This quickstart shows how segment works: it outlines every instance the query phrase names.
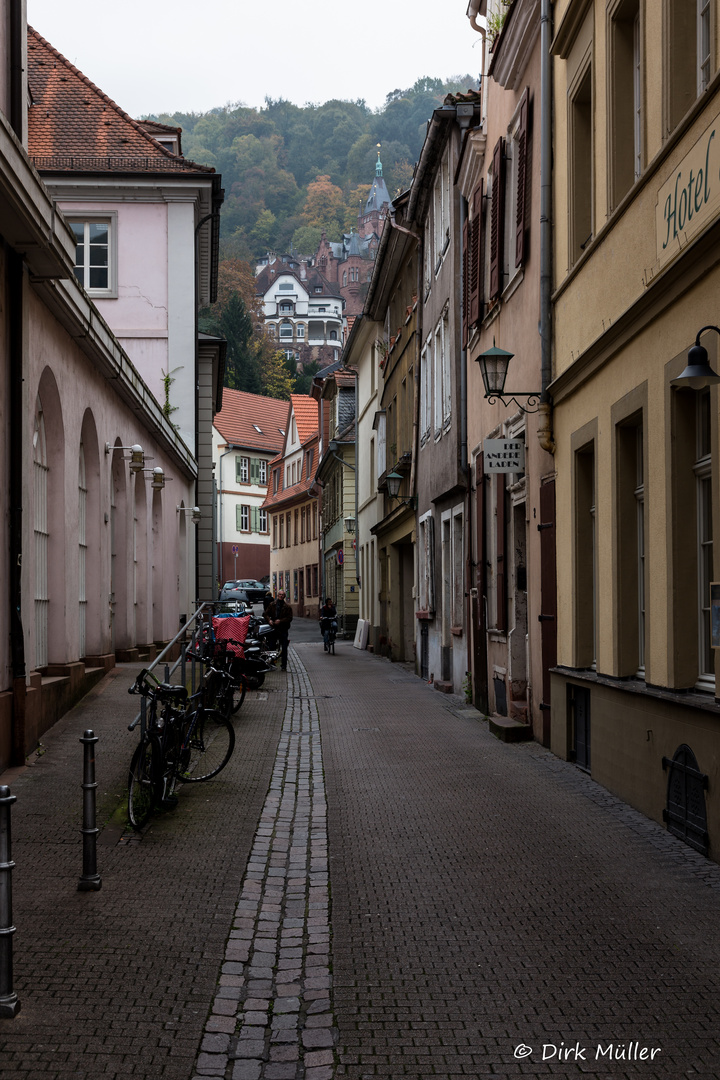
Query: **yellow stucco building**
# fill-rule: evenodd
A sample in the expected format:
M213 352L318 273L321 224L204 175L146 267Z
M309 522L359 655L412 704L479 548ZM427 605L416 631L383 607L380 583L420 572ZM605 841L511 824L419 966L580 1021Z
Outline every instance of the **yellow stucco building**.
M720 556L714 552L714 536L720 534L717 384L673 385L688 364L688 351L703 328L720 325L720 93L718 0L689 5L678 0L559 0L554 7L554 365L552 386L557 506L558 664L552 678L552 749L588 769L598 781L717 860L720 856L720 711L717 679L719 638L713 635L713 583L720 578ZM720 330L701 334L712 366L716 371Z

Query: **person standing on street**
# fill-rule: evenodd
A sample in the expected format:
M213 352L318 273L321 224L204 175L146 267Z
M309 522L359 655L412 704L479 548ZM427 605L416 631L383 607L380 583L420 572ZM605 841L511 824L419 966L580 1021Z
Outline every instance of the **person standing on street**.
M277 599L270 604L267 609L267 616L269 624L275 628L281 645L281 668L284 672L287 667L287 657L290 625L293 618L293 612L291 606L286 603L286 595L284 591L279 591Z

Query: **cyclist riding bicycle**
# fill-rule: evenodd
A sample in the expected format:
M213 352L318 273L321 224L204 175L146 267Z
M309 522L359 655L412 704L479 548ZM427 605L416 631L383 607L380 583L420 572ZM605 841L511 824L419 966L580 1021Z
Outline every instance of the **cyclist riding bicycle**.
M334 637L337 631L337 611L331 597L327 597L323 606L320 611L320 628L323 635L324 643L324 650L329 652L330 644L330 634Z

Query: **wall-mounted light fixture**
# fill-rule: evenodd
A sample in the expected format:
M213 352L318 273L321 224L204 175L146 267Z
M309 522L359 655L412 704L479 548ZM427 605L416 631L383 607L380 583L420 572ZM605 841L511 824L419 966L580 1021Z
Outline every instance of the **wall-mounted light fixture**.
M194 524L198 524L202 518L202 514L200 508L196 506L192 507L185 507L177 506L176 509L178 513L191 514L191 519Z
M355 517L347 517L345 520L345 528L348 533L353 534L355 531L356 521Z
M523 413L534 413L538 412L540 402L541 392L526 392L514 391L505 396L504 387L510 361L514 354L497 347L493 338L493 347L475 358L480 366L485 392L485 397L492 405L497 399L507 406L512 400ZM516 398L528 398L527 406L521 404Z
M162 490L167 482L174 478L166 477L162 468L158 466L152 469L143 469L142 471L148 474L151 478L151 487L155 490Z
M403 479L402 475L394 471L386 475L386 480L389 496L393 499L413 509L417 509L418 501L417 495L413 495L405 497L399 496L399 490Z
M681 375L671 381L671 385L681 389L685 388L699 390L720 382L720 378L710 366L707 350L700 343L700 337L706 330L713 330L720 334L720 327L709 325L700 329L696 336L695 345L691 347L688 353L687 365Z
M105 452L107 456L114 451L121 451L130 450L130 458L125 460L129 460L129 467L131 472L136 473L143 471L145 460L145 455L142 447L138 444L129 447L115 446L109 443L105 443Z

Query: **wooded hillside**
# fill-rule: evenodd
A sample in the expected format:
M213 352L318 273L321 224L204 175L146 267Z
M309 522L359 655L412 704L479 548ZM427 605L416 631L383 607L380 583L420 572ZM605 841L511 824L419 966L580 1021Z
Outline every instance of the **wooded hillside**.
M284 251L292 245L299 254L314 254L323 228L333 240L356 224L359 204L365 200L374 172L379 142L387 187L391 196L408 186L422 145L429 116L447 94L478 86L470 75L448 80L423 77L409 89L392 91L381 110L370 110L363 101L330 100L320 105L297 106L287 101L268 98L262 110L234 104L205 113L177 113L149 117L183 129L183 155L200 163L214 166L222 174L226 195L221 221L224 255L253 260L271 248Z

